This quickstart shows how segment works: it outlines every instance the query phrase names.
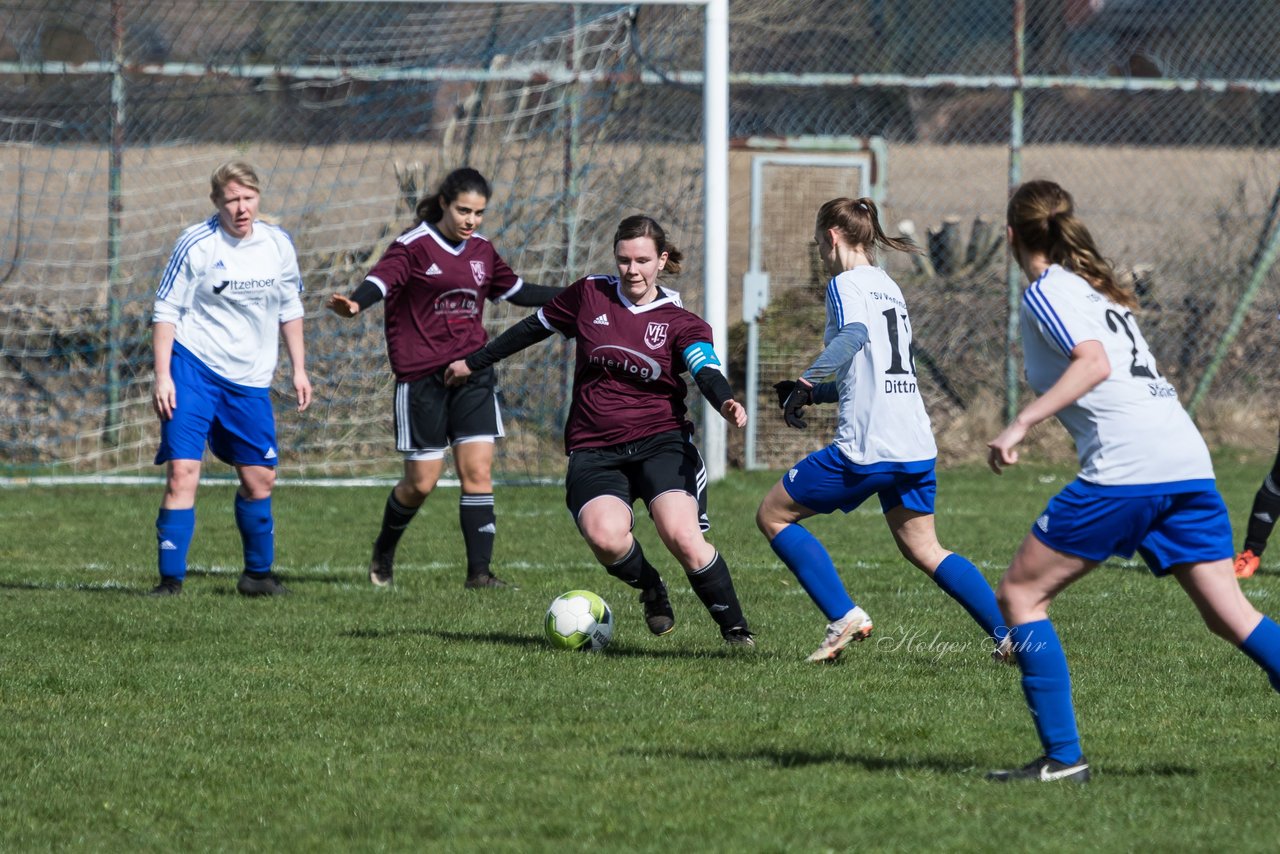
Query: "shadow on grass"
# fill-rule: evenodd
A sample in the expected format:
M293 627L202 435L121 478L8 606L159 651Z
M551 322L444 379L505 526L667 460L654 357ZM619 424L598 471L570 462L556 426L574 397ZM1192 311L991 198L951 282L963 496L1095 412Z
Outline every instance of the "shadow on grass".
M831 764L853 766L870 771L902 772L916 770L955 774L984 774L990 769L973 762L937 757L904 756L900 757L871 756L844 752L814 752L798 750L759 749L743 751L708 749L703 750L662 749L658 750L619 750L620 755L720 762L763 762L779 768L801 768L810 766ZM1149 766L1125 765L1116 766L1108 765L1100 772L1106 776L1138 779L1160 777L1193 777L1199 774L1198 769L1172 764L1158 764Z
M145 595L151 588L142 589L111 584L95 584L83 583L69 584L54 582L43 583L42 582L0 582L0 589L54 592L78 592L103 593L130 596Z
M357 628L342 632L341 636L361 640L374 640L418 636L432 637L442 640L455 642L496 644L517 647L535 647L557 652L551 648L545 638L539 635L521 635L497 632L476 632L472 633L440 630L425 627L383 628ZM613 644L599 655L610 658L649 658L662 659L671 658L698 659L728 657L744 660L755 658L758 654L726 647L701 650L675 649L651 649Z
M890 771L895 772L919 770L953 773L976 772L983 769L973 762L937 757L891 757L864 755L837 751L815 752L796 750L755 749L742 751L712 749L694 750L671 749L667 750L635 750L619 751L624 755L666 758L689 761L742 762L758 763L763 762L779 768L799 768L817 765L835 764L859 767L871 771Z

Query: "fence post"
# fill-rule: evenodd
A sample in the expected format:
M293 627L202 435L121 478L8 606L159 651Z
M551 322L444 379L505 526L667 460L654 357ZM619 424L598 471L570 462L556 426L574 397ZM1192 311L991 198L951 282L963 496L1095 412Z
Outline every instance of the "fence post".
M1011 194L1021 181L1024 110L1024 59L1026 11L1025 0L1013 0L1013 67L1014 85L1011 91L1011 117L1009 151L1008 186ZM1006 270L1007 290L1007 317L1005 349L1005 422L1011 421L1017 415L1018 397L1018 368L1015 350L1019 331L1019 318L1022 274L1015 257L1009 252Z
M111 0L113 60L110 113L110 144L108 190L107 252L108 278L107 284L108 320L107 395L104 429L104 442L113 446L119 443L121 380L121 283L120 266L123 200L122 195L122 180L126 95L124 69L124 19L123 0Z

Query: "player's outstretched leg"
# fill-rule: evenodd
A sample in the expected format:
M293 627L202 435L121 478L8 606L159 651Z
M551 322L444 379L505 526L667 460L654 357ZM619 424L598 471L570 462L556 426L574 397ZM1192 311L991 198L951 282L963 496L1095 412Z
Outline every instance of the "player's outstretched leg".
M1274 690L1280 693L1280 626L1268 617L1264 615L1256 628L1239 644L1239 648L1265 671Z
M817 650L808 657L808 661L834 663L850 643L863 640L872 633L873 625L870 616L851 599L828 552L819 540L799 523L789 523L770 542L773 551L792 572L813 601L820 609L828 621L824 637Z
M998 662L1012 663L1012 646L1007 629L992 588L985 578L969 560L960 555L952 553L942 560L933 573L933 580L940 588L960 604L995 643L992 658Z
M1173 570L1173 575L1192 600L1211 632L1236 646L1253 660L1266 673L1272 688L1280 692L1280 627L1271 619L1257 610L1243 592L1227 561L1219 560L1179 566Z
M903 504L886 511L885 518L901 553L908 561L931 577L935 584L961 605L994 643L992 658L999 662L1009 661L1011 656L1006 623L990 583L968 559L945 549L939 544L935 528L935 517L930 509L910 509Z

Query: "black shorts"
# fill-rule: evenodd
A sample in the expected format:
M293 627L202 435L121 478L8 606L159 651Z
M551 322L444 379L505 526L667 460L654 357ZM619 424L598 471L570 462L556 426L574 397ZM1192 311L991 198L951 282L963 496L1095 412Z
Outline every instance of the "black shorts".
M632 442L600 448L579 449L571 453L566 474L566 503L575 520L589 501L605 495L616 496L629 506L639 497L647 507L657 496L672 491L682 491L696 498L698 505L700 529L705 533L710 527L707 511L707 477L705 467L696 446L682 431L669 431Z
M490 367L473 373L466 383L457 387L448 387L443 383L442 371L420 379L396 384L394 414L397 450L412 458L429 459L442 457L446 447L468 441L491 441L504 435L495 387L495 371Z

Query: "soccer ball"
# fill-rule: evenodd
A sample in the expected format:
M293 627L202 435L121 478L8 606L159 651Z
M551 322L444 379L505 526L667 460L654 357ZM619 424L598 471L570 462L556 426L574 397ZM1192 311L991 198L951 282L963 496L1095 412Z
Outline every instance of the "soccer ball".
M583 651L597 651L602 649L611 641L614 625L611 609L601 597L592 592L573 589L552 601L545 618L545 633L552 645L564 649Z

